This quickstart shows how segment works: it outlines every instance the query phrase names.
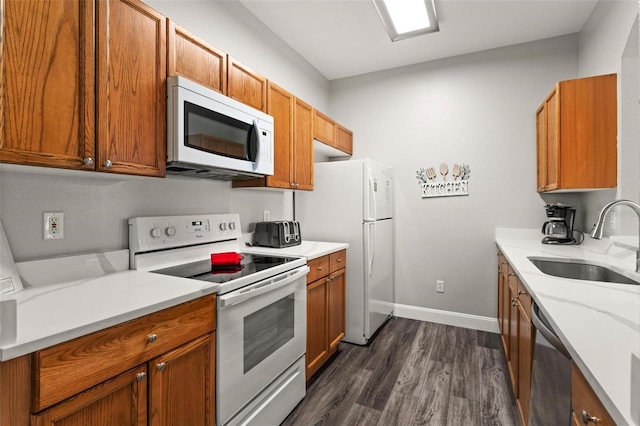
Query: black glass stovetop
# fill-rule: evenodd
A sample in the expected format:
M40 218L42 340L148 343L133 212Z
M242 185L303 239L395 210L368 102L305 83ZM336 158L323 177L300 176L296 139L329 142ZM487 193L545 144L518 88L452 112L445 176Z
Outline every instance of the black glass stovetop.
M152 272L170 276L188 278L215 283L224 283L239 278L248 276L252 274L288 263L296 260L298 258L247 254L242 254L243 258L241 264L237 265L212 266L210 259L203 260L170 267L152 271Z

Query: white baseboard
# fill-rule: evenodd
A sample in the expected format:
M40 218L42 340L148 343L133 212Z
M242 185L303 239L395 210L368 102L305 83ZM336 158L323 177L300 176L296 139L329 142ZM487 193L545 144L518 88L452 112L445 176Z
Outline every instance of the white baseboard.
M466 328L495 333L499 333L499 328L497 318L486 317L447 311L433 309L413 306L400 304L394 304L394 316L399 317L448 325Z

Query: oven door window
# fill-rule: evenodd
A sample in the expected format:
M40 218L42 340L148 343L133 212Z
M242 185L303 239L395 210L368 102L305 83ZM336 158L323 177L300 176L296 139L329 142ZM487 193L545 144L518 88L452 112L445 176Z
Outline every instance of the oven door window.
M257 130L254 124L248 124L233 118L185 101L184 106L185 121L184 130L184 142L186 146L222 156L244 160L255 161L257 153Z
M295 299L294 294L290 295L278 300L263 308L245 317L244 318L244 357L243 362L245 374L294 338L294 321L295 317L294 306Z

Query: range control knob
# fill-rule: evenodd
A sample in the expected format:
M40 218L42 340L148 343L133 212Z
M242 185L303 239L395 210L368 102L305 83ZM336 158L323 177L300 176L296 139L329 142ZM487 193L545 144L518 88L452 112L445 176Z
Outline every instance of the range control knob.
M236 229L236 225L235 222L230 222L229 225L228 224L230 230L234 230Z
M225 231L227 228L227 224L225 223L221 223L219 224L219 228L221 231Z
M166 236L172 237L176 235L176 229L174 226L170 226L165 229Z
M162 234L162 230L158 227L155 227L151 229L150 233L151 237L155 239L160 238Z

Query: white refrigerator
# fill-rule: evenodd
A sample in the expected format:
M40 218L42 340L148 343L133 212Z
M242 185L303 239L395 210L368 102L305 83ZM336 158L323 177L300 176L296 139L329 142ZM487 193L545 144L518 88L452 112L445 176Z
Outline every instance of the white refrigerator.
M380 327L393 313L394 276L393 271L393 181L391 168L369 159L314 163L314 190L310 192L295 192L295 217L300 222L303 239L319 241L348 242L346 272L346 329L344 341L365 346Z

